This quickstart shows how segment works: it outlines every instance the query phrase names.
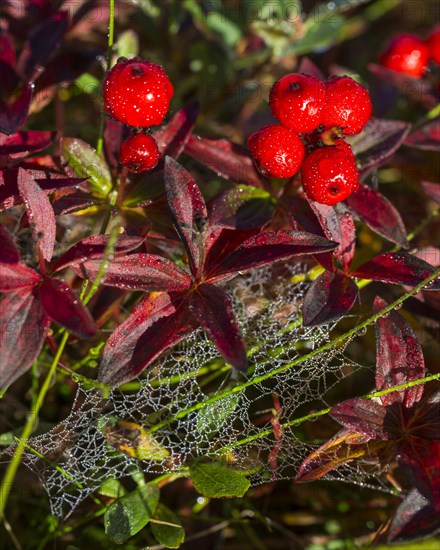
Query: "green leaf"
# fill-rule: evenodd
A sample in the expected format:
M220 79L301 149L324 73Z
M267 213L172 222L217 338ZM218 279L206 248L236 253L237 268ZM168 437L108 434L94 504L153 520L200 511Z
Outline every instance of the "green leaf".
M15 441L14 434L11 432L8 432L0 434L0 446L8 446L14 443Z
M293 53L297 55L318 51L322 51L337 42L339 38L338 34L345 24L345 18L338 13L331 3L325 4L317 5L311 14L309 15L304 24L304 28L305 32L304 36L292 44L284 53L285 55Z
M204 436L209 436L218 432L224 423L233 413L236 407L238 400L238 396L230 395L212 404L208 405L200 410L197 417L197 429L200 434Z
M76 86L84 93L94 95L102 95L102 89L101 82L94 76L89 73L84 73L79 77L75 81Z
M122 497L108 507L104 517L105 531L108 537L117 544L121 544L141 530L150 520L157 506L159 499L159 490L157 486L147 484Z
M118 499L127 494L126 490L123 486L117 479L113 478L109 478L102 484L98 491L99 494L105 496Z
M161 503L159 503L151 520L151 529L154 536L158 542L168 548L179 548L183 542L185 537L185 533L179 518L167 507Z
M139 43L137 35L133 30L130 29L120 34L117 43L117 48L118 56L120 56L128 58L132 58L138 55L139 49Z
M250 486L250 482L242 473L233 470L221 463L196 463L190 469L190 476L196 490L205 497L212 498L220 498L225 497L230 498L237 497L241 497L246 493Z
M242 36L240 28L234 23L223 15L217 12L212 12L208 14L206 19L208 27L213 31L221 36L224 42L230 47L235 46Z
M88 178L93 191L99 196L104 197L109 193L112 188L112 184L110 172L106 163L95 151L92 147L80 139L74 138L62 138L61 143L62 152L66 161L78 177Z

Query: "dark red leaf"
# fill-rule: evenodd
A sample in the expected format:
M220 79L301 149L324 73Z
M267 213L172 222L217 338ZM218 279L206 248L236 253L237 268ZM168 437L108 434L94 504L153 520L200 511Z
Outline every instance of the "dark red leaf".
M68 331L77 336L87 338L93 338L96 334L97 330L95 322L89 312L81 302L77 296L64 282L50 278L46 278L41 286L36 289L43 308L48 317L57 323L65 327Z
M440 183L436 183L425 181L423 181L422 184L423 189L427 196L438 204L440 204Z
M354 221L349 211L341 204L334 207L321 204L314 201L309 201L312 209L319 221L325 235L330 240L339 243L339 246L333 250L333 255L338 259L345 270L348 270L354 255L356 238L355 227Z
M393 311L387 316L379 318L376 322L376 387L378 391L421 378L425 375L423 353L416 335L407 322L397 312ZM384 395L380 398L384 406L397 402L402 402L406 407L410 407L419 401L423 393L423 384L404 390ZM387 303L377 296L374 302L374 313L386 308Z
M10 135L17 131L24 123L28 114L34 86L28 82L22 89L12 104L8 106L2 101L0 101L0 133Z
M49 172L45 172L39 169L33 169L27 168L28 173L30 173L38 186L48 194L56 190L74 187L78 186L87 181L87 178L68 178L63 175ZM6 209L21 203L21 199L18 188L18 174L19 168L16 167L0 170L0 209Z
M240 185L227 189L215 198L209 205L209 215L210 227L221 227L233 229L247 229L260 227L267 223L271 219L275 206L271 196L266 192L256 187Z
M60 53L53 59L46 64L43 73L36 82L36 93L42 104L49 99L57 93L57 85L64 85L72 82L88 70L91 64L96 63L96 53L82 50L64 52Z
M434 120L427 123L419 129L412 133L405 141L405 145L419 149L436 151L440 151L440 123L438 120Z
M434 90L428 79L417 79L407 75L387 68L381 65L371 63L368 65L368 69L388 86L391 84L396 88L396 92L405 94L413 101L422 103L427 109L435 107L438 103L438 99ZM395 97L394 102L397 101Z
M261 187L263 178L256 169L251 156L247 149L226 139L219 139L203 137L195 135L191 135L185 147L185 152L203 165L205 165L218 175L226 179L239 183Z
M439 416L438 403L437 404L437 417L435 421L437 429L437 435L436 440L431 439L427 441L422 439L418 439L420 432L413 433L413 426L411 425L411 431L412 439L406 443L399 445L398 461L405 467L409 468L412 479L416 487L420 492L440 514L440 433L438 430L440 422Z
M30 224L32 225L34 237L45 261L50 261L54 250L56 231L55 217L52 206L45 192L39 186L32 177L32 171L19 168L17 182L19 191L26 209Z
M189 306L191 312L206 332L225 360L237 369L241 371L246 371L247 365L246 349L237 323L233 309L232 302L228 295L221 289L209 284L201 284L191 295Z
M53 263L52 267L52 271L57 271L66 267L86 261L102 258L108 243L108 235L96 235L84 239L76 243L66 252ZM121 236L118 240L113 252L114 256L124 255L138 248L143 242L142 237L135 237Z
M388 542L405 542L420 539L437 533L440 528L440 514L418 490L414 487L408 494L398 508L392 521L388 534Z
M0 224L0 262L6 264L15 264L20 262L20 254L10 233L4 226Z
M336 321L345 315L353 306L359 294L357 286L350 278L338 273L333 273L329 271L325 271L311 284L304 298L303 307L303 326L312 326L324 324Z
M29 369L41 350L48 323L40 304L28 289L11 294L6 294L0 297L0 389L4 388L13 382Z
M366 263L360 266L352 275L356 277L389 283L411 286L415 286L433 274L435 270L430 264L414 256L404 252L397 252L395 253L386 253L378 256ZM429 284L424 290L436 290L440 289L440 282L437 278L433 283Z
M378 191L362 183L358 190L349 197L346 202L350 210L370 227L374 231L388 240L404 248L408 248L408 243L406 237L406 230L404 224L400 215L393 205Z
M360 172L365 172L373 168L377 168L390 158L404 141L410 129L411 125L406 122L396 120L378 119L371 119L367 124L361 134L349 138L348 140L354 152Z
M205 268L205 272L208 273L216 270L223 260L238 247L248 239L261 231L257 228L243 230L239 229L225 229L221 227L213 227L209 224L206 237L205 246L206 255Z
M213 256L214 247L210 254L210 261L207 265L212 266L209 270L207 278L211 281L218 281L230 276L234 276L239 272L244 272L256 268L271 264L277 261L284 260L295 255L316 254L334 249L337 244L321 237L304 232L279 230L279 231L261 233L248 239L241 244L218 264Z
M197 102L192 102L187 105L178 111L168 123L153 134L154 137L163 156L169 156L175 159L182 153L189 139L199 113L199 106Z
M12 159L23 157L32 152L35 152L43 150L51 144L55 136L55 132L43 131L21 131L9 136L4 136L0 135L0 156L6 156Z
M176 296L165 293L152 293L145 298L135 309L128 319L115 330L108 340L105 346L99 372L99 381L112 386L117 386L134 379L150 364L165 351L177 343L194 330L188 319L188 312L181 295Z
M106 155L110 165L113 167L118 167L119 161L119 151L124 135L126 132L126 126L123 124L113 119L106 118L105 122L104 143Z
M151 254L133 254L109 262L104 276L101 282L106 285L128 290L161 291L182 291L188 289L191 284L191 278L188 273L179 268L175 263L162 257ZM92 260L84 262L80 267L75 267L75 271L79 274L93 280L96 276L101 265L101 260Z
M60 44L68 27L68 11L58 11L38 26L34 27L30 34L29 39L23 48L22 53L18 61L19 72L28 79L35 79L41 67L43 67L47 61L53 54Z
M439 440L440 428L440 416L439 412L440 400L440 391L436 391L435 393L426 397L426 396L419 402L413 411L413 415L411 419L411 430L413 434L423 439L435 440ZM440 461L440 452L436 457ZM440 474L440 466L436 469Z
M384 420L386 412L386 408L371 400L359 398L354 398L342 402L333 407L330 412L330 416L348 430L354 433L359 433L370 439L379 439L386 440L387 436L383 428Z
M11 66L15 66L15 54L14 47L11 35L2 29L0 36L0 60L6 64Z
M183 167L170 157L166 157L165 162L165 182L168 204L175 227L188 253L191 271L196 276L199 274L203 266L204 256L204 238L207 221L207 211L204 199L196 183L190 174Z
M90 194L78 192L74 192L71 194L66 194L60 198L52 201L53 208L56 218L60 216L77 212L95 206L96 209L95 214L100 210L105 210L106 206Z
M0 292L10 292L35 286L40 281L40 276L32 269L21 263L0 263Z

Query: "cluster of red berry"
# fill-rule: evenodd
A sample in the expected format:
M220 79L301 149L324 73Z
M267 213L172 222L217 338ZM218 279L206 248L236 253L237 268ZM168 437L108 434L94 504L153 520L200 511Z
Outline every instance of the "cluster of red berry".
M107 73L103 86L104 107L107 114L122 123L129 125L135 129L131 136L122 143L120 150L120 162L132 172L136 173L150 170L156 166L160 157L158 146L154 138L143 130L149 126L161 124L168 111L170 102L174 92L173 87L163 67L137 57L129 60L121 57L113 68Z
M371 116L372 106L368 91L350 77L333 77L324 83L312 76L303 74L289 74L277 81L271 89L269 103L273 114L281 124L272 124L261 129L249 137L248 144L256 165L262 174L269 177L286 178L294 176L301 168L302 187L309 198L322 204L333 205L347 198L359 186L356 162L350 146L343 140L345 136L360 133Z
M381 56L380 60L382 65L390 69L407 75L415 78L419 78L423 76L427 68L429 60L433 60L436 64L440 65L440 27L438 24L432 32L426 41L412 34L399 34L392 39L387 48Z

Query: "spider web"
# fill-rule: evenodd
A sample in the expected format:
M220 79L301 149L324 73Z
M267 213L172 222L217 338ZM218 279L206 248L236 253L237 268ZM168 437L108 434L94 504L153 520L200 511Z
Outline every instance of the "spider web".
M362 367L345 356L345 347L333 348L304 360L300 358L329 341L330 326L306 328L301 325L300 312L307 283L291 283L295 276L306 271L305 266L284 264L237 277L226 289L233 297L236 314L250 354L251 373L244 377L233 372L200 329L153 364L135 391L114 390L105 398L98 390L79 386L70 415L48 433L30 439L22 461L38 475L49 495L52 513L61 518L69 516L80 502L110 478L122 478L140 469L149 474L179 472L193 461L203 457L228 463L234 468L244 471L253 485L293 477L302 461L315 447L304 442L305 434L298 430L296 419L327 406L326 395L344 378L357 372ZM380 487L378 466L368 460L358 461L353 465L343 466L326 477Z

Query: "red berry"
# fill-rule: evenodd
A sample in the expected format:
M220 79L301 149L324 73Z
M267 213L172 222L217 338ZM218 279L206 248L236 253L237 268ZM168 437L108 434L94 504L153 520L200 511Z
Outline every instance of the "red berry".
M300 138L294 131L277 124L273 124L263 128L251 135L248 139L248 145L258 169L262 174L269 177L284 178L291 177L296 174L299 170L305 155L305 148Z
M325 92L323 84L316 78L312 76L301 74L289 74L277 81L273 86L270 92L269 102L273 115L283 125L299 133L304 133L313 131L321 124L322 115L325 104Z
M410 34L399 34L389 44L386 50L382 55L380 59L381 64L390 69L419 79L424 73L428 62L430 52L428 46L419 38Z
M337 146L332 146L316 149L305 158L301 171L302 185L305 192L308 198L322 204L333 205L347 198L358 188L359 184L356 162L350 146L344 142L340 142Z
M144 127L161 124L169 108L170 101L175 91L163 67L159 65L137 58L129 60L122 58L107 74L103 86L104 107L106 112L116 120L134 127Z
M432 32L428 39L427 43L428 49L429 47L430 58L434 60L438 64L440 65L440 25L437 25Z
M349 77L345 76L341 77L334 77L327 81L325 85L326 89L326 107L323 114L323 123L326 128L337 127L341 127L345 135L356 134L360 133L370 118L372 110L372 105L369 93L364 87Z
M121 164L127 167L130 172L137 173L153 169L157 164L160 157L160 153L155 139L149 135L142 133L130 135L121 145L119 156Z

